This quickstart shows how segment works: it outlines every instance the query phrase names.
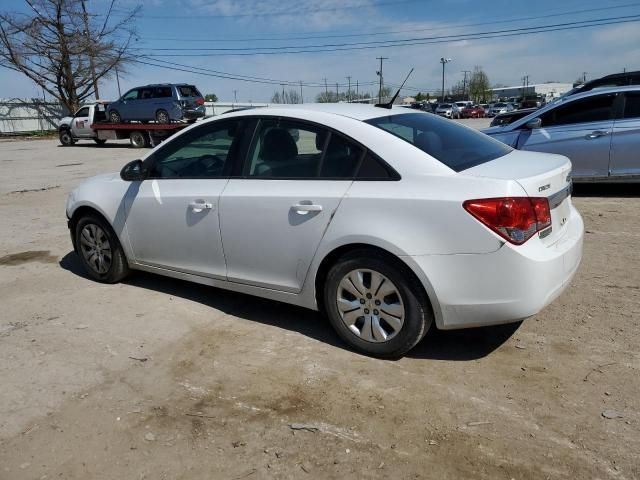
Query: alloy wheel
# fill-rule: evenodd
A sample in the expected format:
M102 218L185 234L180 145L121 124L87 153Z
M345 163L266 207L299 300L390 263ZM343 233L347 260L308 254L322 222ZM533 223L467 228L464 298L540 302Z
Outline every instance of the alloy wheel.
M348 272L339 283L336 298L339 314L346 327L354 334L363 340L375 343L379 343L389 341L399 333L403 326L405 317L405 310L400 291L390 279L378 272L370 269L359 269Z
M80 246L82 254L86 262L92 270L101 275L107 273L111 267L112 259L112 251L111 246L105 232L100 226L91 223L84 226L80 235Z

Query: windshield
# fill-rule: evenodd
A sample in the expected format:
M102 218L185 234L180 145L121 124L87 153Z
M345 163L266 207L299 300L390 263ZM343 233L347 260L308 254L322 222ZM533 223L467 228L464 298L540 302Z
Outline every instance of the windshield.
M390 133L408 142L457 172L470 168L506 155L512 151L510 147L479 132L429 113L416 113L393 115L371 119L366 122Z
M508 106L504 103L497 103L493 106L496 108L502 108Z
M442 104L441 103L440 108L450 108L453 106L450 104Z

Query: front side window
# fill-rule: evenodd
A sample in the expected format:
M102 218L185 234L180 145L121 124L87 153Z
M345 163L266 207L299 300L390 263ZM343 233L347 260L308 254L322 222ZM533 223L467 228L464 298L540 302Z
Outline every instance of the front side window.
M186 178L216 178L225 176L232 162L239 143L242 130L241 120L234 120L211 123L189 131L169 142L154 155L149 178L167 179Z
M123 96L123 100L134 100L138 98L138 90L136 89L130 91Z
M574 101L567 104L561 105L545 113L541 117L543 127L546 127L611 120L613 117L613 103L615 99L615 95L611 94L594 96Z
M78 110L74 116L77 117L88 117L89 115L89 108L87 107L84 107L79 110L79 112Z
M510 153L512 149L508 146L481 133L444 119L432 114L418 112L393 115L371 119L366 122L404 140L418 148L452 169L458 172L495 159Z
M625 100L624 119L636 119L640 118L640 92L629 92L625 94L626 98Z
M271 119L264 119L259 122L243 173L244 177L285 178L289 179L332 178L353 178L364 151L361 147L338 135L316 126L291 120Z

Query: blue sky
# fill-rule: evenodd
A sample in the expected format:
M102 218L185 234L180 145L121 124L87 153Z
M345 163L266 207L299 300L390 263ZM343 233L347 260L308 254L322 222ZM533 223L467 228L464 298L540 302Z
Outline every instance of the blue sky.
M142 4L141 16L136 22L138 55L179 55L174 57L154 57L149 63L169 62L239 75L272 79L274 84L255 83L220 78L139 64L132 65L121 79L122 90L142 84L165 82L187 82L196 84L203 93L215 92L221 100L233 100L235 89L238 101L268 101L281 81L323 85L324 77L332 90L338 81L343 91L348 77L365 85L359 91L375 91L379 56L389 57L384 63L385 81L398 84L412 66L415 70L407 85L423 90L438 90L441 80L440 56L454 59L447 66L447 86L461 79L463 70L472 70L475 65L482 66L492 82L516 86L526 74L531 84L552 81L572 82L585 71L592 78L627 69L640 71L640 22L502 38L450 41L442 43L337 51L328 46L325 52L250 56L220 55L221 51L161 50L171 48L257 48L291 46L306 49L311 45L340 44L441 36L520 28L640 14L640 2L613 0L605 2L592 0L439 0L160 0L119 0L119 12ZM16 73L0 68L1 97L30 97L43 95L36 86ZM117 88L114 79L101 82L102 98L116 98ZM0 10L24 11L23 0L2 0ZM307 102L325 88L305 86L302 91ZM107 0L89 0L90 10L103 13Z

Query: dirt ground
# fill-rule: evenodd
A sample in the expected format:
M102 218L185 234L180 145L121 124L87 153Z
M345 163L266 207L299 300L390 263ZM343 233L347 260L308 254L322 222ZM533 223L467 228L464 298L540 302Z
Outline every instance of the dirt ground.
M640 357L638 352L640 307L640 187L577 187L574 201L584 217L587 229L583 263L571 287L543 312L518 325L453 332L432 331L416 349L399 361L381 361L350 352L319 314L291 306L141 273L118 285L103 285L87 280L71 247L64 215L66 193L86 176L115 170L141 154L124 143L100 148L87 142L65 149L52 140L0 142L0 479L282 479L286 478L513 479L640 479Z

